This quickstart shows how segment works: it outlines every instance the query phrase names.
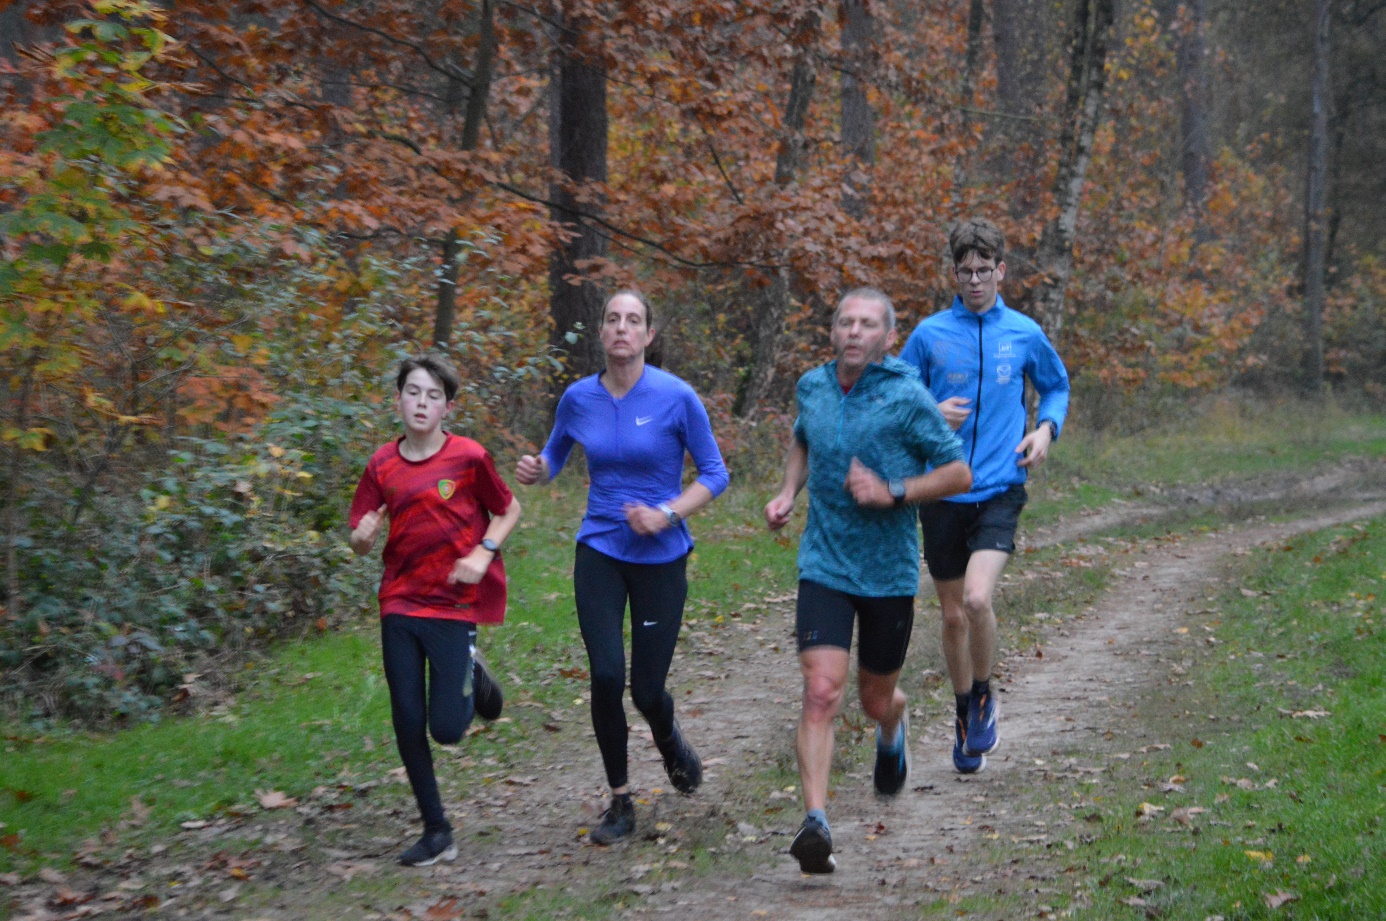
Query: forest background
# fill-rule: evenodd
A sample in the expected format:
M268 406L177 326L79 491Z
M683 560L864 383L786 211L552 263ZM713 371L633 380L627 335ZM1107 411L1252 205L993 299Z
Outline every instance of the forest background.
M952 297L943 243L952 220L985 214L1008 233L1006 299L1044 324L1075 379L1074 422L1093 431L1146 426L1224 390L1369 402L1386 400L1386 273L1382 243L1386 88L1380 67L1386 4L1364 0L1045 0L496 2L492 0L308 0L0 2L0 520L4 544L0 695L6 712L32 724L153 719L187 696L187 675L230 667L257 644L328 628L370 594L373 574L349 563L343 516L364 458L394 431L388 370L400 356L433 347L450 355L464 374L456 425L505 459L543 439L556 392L600 364L593 323L608 293L631 284L649 293L660 331L655 359L699 389L736 479L758 485L778 466L798 374L827 358L827 316L844 290L871 283L894 297L905 333Z

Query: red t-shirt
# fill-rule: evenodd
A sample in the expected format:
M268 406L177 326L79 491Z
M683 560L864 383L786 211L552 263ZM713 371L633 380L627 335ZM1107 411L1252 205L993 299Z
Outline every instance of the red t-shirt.
M384 570L379 591L380 613L458 620L481 624L502 623L506 605L506 582L502 557L497 553L480 584L448 583L447 579L456 561L470 553L483 538L492 516L502 514L512 503L513 494L497 472L490 454L476 441L449 433L443 447L428 459L416 462L403 457L399 450L401 439L379 448L368 463L355 492L348 521L354 530L365 514L386 504L389 515L389 532L383 555Z

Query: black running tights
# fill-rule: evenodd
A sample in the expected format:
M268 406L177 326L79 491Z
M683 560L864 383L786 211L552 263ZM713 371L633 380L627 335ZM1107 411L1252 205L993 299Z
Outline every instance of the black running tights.
M590 664L592 719L608 782L613 789L627 785L627 749L628 727L622 699L626 682L623 624L628 600L631 617L631 658L630 681L632 701L650 725L657 740L667 739L674 730L674 705L665 685L681 625L687 591L686 556L664 564L640 564L623 562L579 543L576 550L574 588L580 628Z
M462 740L474 715L473 677L471 651L476 635L476 626L469 622L389 614L382 619L382 646L385 674L390 694L393 726L399 752L427 831L448 827L438 790L428 738L429 730L438 744L451 745Z

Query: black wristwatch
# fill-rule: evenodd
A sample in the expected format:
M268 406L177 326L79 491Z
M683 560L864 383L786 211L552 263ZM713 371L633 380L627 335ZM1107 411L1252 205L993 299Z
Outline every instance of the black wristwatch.
M893 505L898 507L904 504L907 492L905 484L902 479L890 479L887 484L890 495L893 501Z
M489 538L483 538L480 543L483 548L495 554L497 554L501 546Z
M1043 419L1040 424L1049 426L1051 436L1051 441L1057 440L1058 436L1058 425L1051 419Z

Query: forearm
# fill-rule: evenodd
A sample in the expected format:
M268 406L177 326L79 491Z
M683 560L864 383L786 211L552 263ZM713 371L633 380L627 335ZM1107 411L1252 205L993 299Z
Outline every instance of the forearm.
M904 484L906 489L905 502L909 504L920 504L967 492L972 486L972 473L967 464L959 460L945 464L919 476L905 479Z
M504 513L491 519L484 536L498 545L503 545L520 520L522 512L521 506L517 498L512 497L510 504Z
M806 447L795 438L786 459L785 468L781 486L780 494L792 499L803 489L807 481L808 473L808 456Z
M667 504L682 519L686 519L695 514L712 502L715 497L710 489L701 483L695 481L686 488L678 497Z

